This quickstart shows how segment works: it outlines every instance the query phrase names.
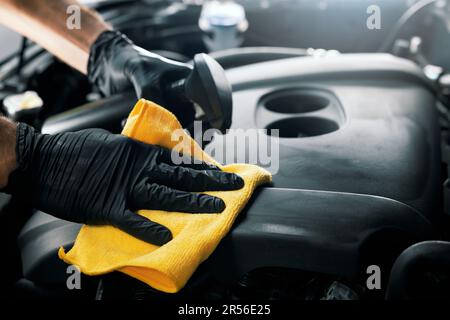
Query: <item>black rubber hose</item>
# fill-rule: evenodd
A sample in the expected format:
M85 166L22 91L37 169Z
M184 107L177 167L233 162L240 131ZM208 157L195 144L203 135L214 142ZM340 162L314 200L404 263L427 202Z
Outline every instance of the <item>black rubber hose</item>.
M440 299L450 299L450 242L438 241L426 241L414 245L405 250L397 259L392 269L386 294L386 298L390 300Z
M391 48L399 34L408 21L421 11L430 5L435 3L441 0L421 0L416 3L407 9L394 26L385 39L378 50L378 52L390 52Z

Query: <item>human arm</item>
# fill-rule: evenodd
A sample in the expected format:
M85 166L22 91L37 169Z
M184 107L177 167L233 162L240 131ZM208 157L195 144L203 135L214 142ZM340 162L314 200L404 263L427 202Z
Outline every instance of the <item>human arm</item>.
M9 176L16 167L16 153L15 149L16 141L16 124L3 117L0 116L0 189L3 188L7 185Z
M83 73L86 74L90 48L92 44L101 33L112 28L101 18L98 13L84 6L80 5L78 1L72 0L0 0L0 22L6 26L23 35L37 43L66 63ZM80 20L81 24L79 29L69 29L66 23L69 16L67 13L67 8L75 5L80 8Z
M167 108L175 114L183 125L189 125L194 119L194 108L190 102L175 100L166 95L165 88L167 84L185 77L190 73L193 67L188 64L171 60L137 46L123 34L111 28L101 17L98 13L81 5L75 0L0 0L0 22L37 43L66 63L87 75L91 83L106 96L134 89L137 97L151 100ZM70 29L65 25L69 16L66 9L71 6L78 6L80 10L80 29Z

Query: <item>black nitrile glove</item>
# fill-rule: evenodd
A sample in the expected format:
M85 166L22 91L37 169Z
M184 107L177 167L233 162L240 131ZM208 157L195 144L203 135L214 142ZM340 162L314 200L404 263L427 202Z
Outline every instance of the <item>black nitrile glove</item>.
M118 31L104 31L96 40L92 45L90 49L88 68L88 77L90 81L96 85L103 94L108 95L125 91L133 87L138 98L145 98L155 102L167 108L175 114L179 119L183 126L185 126L194 120L195 111L192 104L185 101L179 101L175 102L166 95L164 89L169 83L186 77L192 69L191 65L168 59L148 51L133 44L131 40Z
M53 135L42 135L26 124L19 123L17 129L17 159L18 167L10 176L6 192L19 195L23 201L29 201L34 207L57 217L74 222L97 225L112 225L140 239L157 245L161 245L171 240L172 236L168 229L134 212L140 209L149 209L195 213L220 213L225 207L223 200L209 195L190 192L240 189L243 185L243 180L239 176L221 171L204 163L179 166L172 165L170 150L154 145L150 145L119 135L114 135L102 129L90 129L72 133L64 133Z

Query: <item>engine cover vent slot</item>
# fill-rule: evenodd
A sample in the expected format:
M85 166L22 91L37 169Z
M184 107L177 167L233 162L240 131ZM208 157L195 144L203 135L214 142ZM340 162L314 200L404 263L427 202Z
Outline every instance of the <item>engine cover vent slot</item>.
M299 138L319 136L325 134L333 132L339 129L339 125L335 121L323 118L315 117L298 117L296 118L288 118L280 120L274 122L269 124L266 128L268 131L268 135L272 134L272 129L279 129L279 137L284 138Z
M326 108L330 104L330 100L326 97L322 95L313 94L304 92L301 90L289 90L287 91L280 91L270 94L262 101L262 105L267 109L273 112L283 113L287 114L304 113L314 112Z

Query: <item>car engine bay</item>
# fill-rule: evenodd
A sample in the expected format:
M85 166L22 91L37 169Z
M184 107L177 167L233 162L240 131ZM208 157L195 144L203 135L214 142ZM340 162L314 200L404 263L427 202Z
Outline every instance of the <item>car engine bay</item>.
M83 276L84 289L72 291L66 289L66 265L57 256L58 247L72 247L81 225L59 219L24 205L20 200L0 194L0 206L9 226L2 234L3 242L18 243L6 253L13 263L1 267L14 279L2 280L20 296L44 298L71 298L93 300L138 299L162 300L189 297L242 300L246 299L357 300L449 297L450 273L448 269L450 193L448 185L450 98L450 34L449 26L450 0L439 6L431 2L412 13L407 1L378 1L387 13L383 18L383 30L365 30L367 1L342 3L338 0L314 1L239 1L247 16L238 24L239 38L222 35L236 47L220 48L226 41L214 39L214 31L205 31L205 11L201 1L95 1L91 4L105 19L141 46L175 60L210 67L215 81L204 81L209 88L217 83L218 95L209 99L227 100L220 83L221 73L197 55L205 51L220 64L231 87L232 111L220 126L237 132L237 139L245 139L245 132L238 132L240 128L262 129L260 140L271 139L270 129L278 129L276 148L279 158L271 185L262 187L240 215L233 228L209 259L202 264L184 289L176 295L162 293L120 273L91 277ZM17 51L0 61L0 100L29 91L35 92L43 102L38 111L13 112L5 107L3 112L15 120L25 122L49 134L97 127L119 134L136 99L133 94L123 93L104 98L82 75L24 37ZM381 290L369 290L366 283L370 266L379 266L382 276ZM209 141L208 149L232 148L224 130ZM262 146L251 145L235 153L256 158ZM417 254L422 258L439 252L442 261L434 256L430 265L414 264ZM410 290L410 273L418 280ZM355 31L357 24L364 24L364 32ZM401 28L405 12L411 15ZM269 165L258 158L262 167Z

